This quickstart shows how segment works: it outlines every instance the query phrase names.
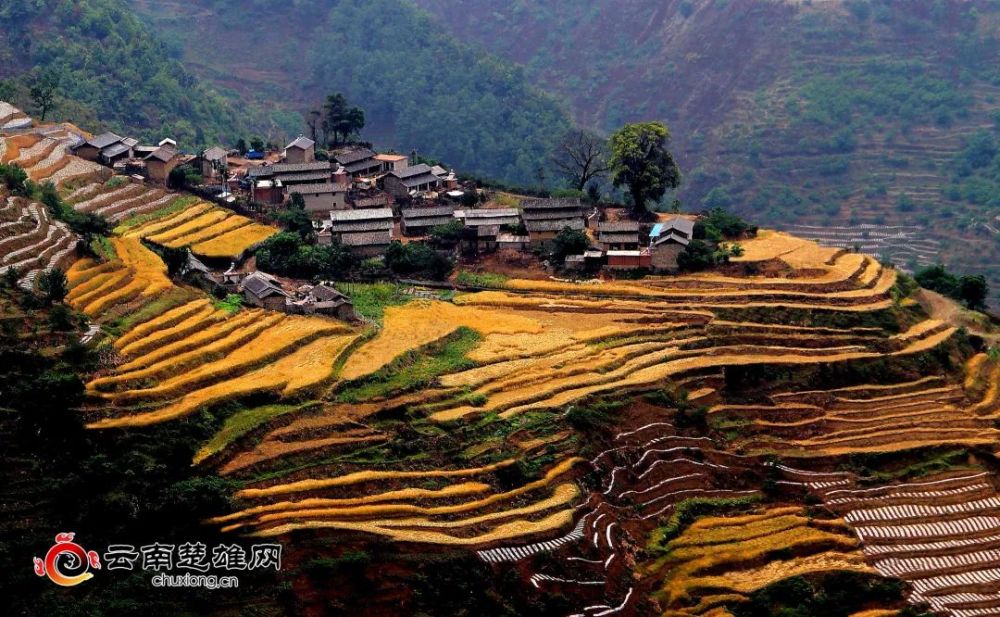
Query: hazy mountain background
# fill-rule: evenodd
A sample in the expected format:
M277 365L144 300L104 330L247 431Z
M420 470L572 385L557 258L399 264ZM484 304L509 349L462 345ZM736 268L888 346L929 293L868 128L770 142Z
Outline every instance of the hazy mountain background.
M497 3L486 0L415 0L453 34L523 65L530 80L566 101L578 123L606 132L628 121L661 117L670 124L685 180L681 195L686 207L722 204L765 224L803 223L816 225L922 224L929 238L942 240L943 258L960 270L991 275L994 290L1000 287L1000 160L997 145L1000 140L1000 1L860 0L797 3L738 0L555 0Z
M305 130L301 115L337 90L368 112L364 136L380 146L439 158L464 171L522 184L554 181L547 163L550 147L573 122L604 134L632 120L666 119L685 180L679 195L686 210L721 204L766 225L922 225L924 238L941 242L940 258L959 271L988 274L1000 290L1000 44L1000 0L838 0L793 3L761 0L549 0L496 3L489 0L326 0L271 2L112 0L10 0L0 5L0 85L15 101L27 102L26 71L45 66L59 73L65 99L56 114L92 128L110 126L146 135L172 134L186 143L227 142L254 132L278 143ZM904 254L891 257L905 267L912 258Z

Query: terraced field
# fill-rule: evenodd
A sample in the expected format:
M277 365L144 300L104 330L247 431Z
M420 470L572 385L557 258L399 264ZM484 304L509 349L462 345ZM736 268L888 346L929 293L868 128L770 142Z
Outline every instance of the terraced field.
M80 134L68 126L55 125L7 137L0 136L0 162L16 164L26 170L31 180L40 183L51 182L59 188L66 203L79 212L96 215L118 225L123 236L142 238L173 248L189 247L198 255L209 258L233 258L276 232L275 228L257 223L226 209L201 202L191 197L162 188L134 182L122 176L112 176L108 168L79 158L70 154L70 147L80 139Z
M915 571L915 555L891 555L869 530L868 502L850 508L834 490L868 491L872 478L830 469L861 456L898 455L903 461L948 447L989 459L995 450L1000 365L960 329L925 315L896 270L864 255L767 230L743 244L744 254L716 272L630 281L509 280L501 289L389 306L378 327L250 309L224 310L199 291L175 283L147 242L222 257L241 252L273 231L216 206L146 186L93 176L61 186L67 204L118 221L114 236L97 246L103 257L78 261L68 270L69 304L105 329L105 364L86 383L86 425L103 430L212 418L219 432L200 446L193 462L237 483L233 508L206 521L228 534L296 540L325 536L352 550L387 541L401 550L468 554L499 576L520 577L525 593L541 602L563 597L583 616L626 614L723 615L791 576L817 581L835 572L907 580L909 599L955 615L993 602L992 568L981 568L972 583L945 567ZM57 226L16 198L0 209L5 261L18 262L16 250L37 245ZM954 496L954 507L989 508L979 484ZM16 144L17 157L42 156L49 145L43 138ZM905 477L914 488L898 489L887 472L884 492L906 500L924 478ZM979 535L928 538L920 544L972 541ZM951 520L959 514L945 510L908 515ZM898 611L903 600L890 598L872 610Z
M4 195L0 190L0 271L13 269L19 274L19 285L26 289L32 289L37 277L42 271L57 268L65 269L75 258L77 237L63 222L53 220L44 205L22 198Z

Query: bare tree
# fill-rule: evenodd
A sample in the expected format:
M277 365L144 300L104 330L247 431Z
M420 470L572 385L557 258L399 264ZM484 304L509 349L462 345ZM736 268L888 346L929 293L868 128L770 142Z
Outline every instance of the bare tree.
M552 163L558 173L567 179L578 190L582 191L590 180L605 175L608 171L606 145L604 140L594 133L578 129L571 129L564 137L555 148L552 157Z

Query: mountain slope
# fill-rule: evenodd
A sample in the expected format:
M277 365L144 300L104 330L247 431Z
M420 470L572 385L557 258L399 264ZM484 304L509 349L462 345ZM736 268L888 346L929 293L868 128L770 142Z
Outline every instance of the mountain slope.
M160 32L184 47L185 61L201 76L240 93L246 99L283 110L287 121L274 131L303 131L300 113L317 106L328 93L340 91L369 115L364 136L381 144L440 158L459 169L518 182L533 181L552 144L570 123L555 101L529 85L520 70L455 41L411 5L390 0L331 0L283 5L277 20L273 3L249 2L240 6L239 28L235 28L226 4L209 0L180 3L133 0L133 7Z
M772 225L846 226L845 237L904 266L940 258L961 269L994 276L993 288L1000 287L1000 245L996 233L1000 211L1000 165L995 158L1000 101L1000 44L997 37L1000 9L996 2L858 0L805 3L624 0L595 0L585 9L565 0L497 5L486 0L415 0L451 32L523 65L534 82L566 98L579 122L606 131L632 120L658 118L669 121L685 179L681 197L690 208L704 203L726 205ZM869 245L857 225L919 224L929 250L916 253Z
M0 81L17 103L28 105L27 86L33 69L42 68L55 74L59 81L59 104L49 119L70 118L91 130L109 128L152 139L170 135L186 146L230 140L237 134L241 120L236 111L224 97L202 84L168 53L167 48L119 0L85 0L74 2L51 0L11 0L0 4Z

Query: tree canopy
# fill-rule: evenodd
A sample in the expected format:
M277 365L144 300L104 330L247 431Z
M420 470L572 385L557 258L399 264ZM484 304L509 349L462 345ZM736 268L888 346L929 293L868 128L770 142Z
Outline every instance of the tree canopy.
M628 124L612 135L609 142L611 153L609 163L614 186L627 188L631 197L633 209L636 213L644 213L649 202L661 200L668 189L673 189L679 186L681 179L681 173L672 155L667 149L667 143L670 137L668 128L663 122L645 122Z

